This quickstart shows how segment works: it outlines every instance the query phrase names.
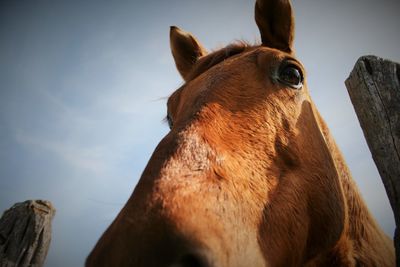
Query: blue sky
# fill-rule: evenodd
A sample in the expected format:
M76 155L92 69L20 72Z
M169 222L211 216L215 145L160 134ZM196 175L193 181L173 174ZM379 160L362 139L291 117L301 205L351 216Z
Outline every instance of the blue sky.
M253 17L253 1L233 0L207 1L36 1L0 1L0 212L15 203L28 199L49 199L58 210L53 224L53 239L46 266L80 266L100 235L111 222L130 195L150 155L160 139L168 132L168 126L161 122L166 113L165 98L183 83L175 68L169 48L169 25L176 25L196 35L208 49L215 49L240 38L252 42L260 39ZM367 54L373 54L399 62L400 21L397 14L400 4L396 1L295 1L294 5L296 17L296 52L308 70L308 82L313 98L332 131L370 208L386 232L392 236L394 229L393 216L378 174L366 145L343 82L347 77L358 57Z

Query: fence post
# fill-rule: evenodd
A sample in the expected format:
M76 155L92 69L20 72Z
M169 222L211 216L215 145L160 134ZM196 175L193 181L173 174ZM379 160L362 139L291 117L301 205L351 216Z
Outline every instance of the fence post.
M38 200L29 200L24 202L15 204L9 209L5 211L3 215L0 219L0 267L39 267L43 266L49 248L51 237L51 222L55 214L55 210L49 201Z
M365 137L375 163L379 172L387 194L395 217L396 227L394 240L396 251L396 263L398 267L400 266L400 172L400 64L374 56L364 56L359 58L348 78L345 83L352 102Z

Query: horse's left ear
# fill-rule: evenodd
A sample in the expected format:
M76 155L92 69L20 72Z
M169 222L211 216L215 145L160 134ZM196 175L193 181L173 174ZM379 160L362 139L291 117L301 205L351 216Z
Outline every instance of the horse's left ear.
M175 62L177 68L184 80L187 80L187 77L191 70L193 66L199 58L207 53L206 51L200 43L194 36L189 33L182 30L175 26L171 26L170 33L170 43L171 49Z
M274 48L290 53L294 50L292 48L294 37L294 19L291 4L289 0L257 0L255 7L255 19L261 34L262 44L269 47Z

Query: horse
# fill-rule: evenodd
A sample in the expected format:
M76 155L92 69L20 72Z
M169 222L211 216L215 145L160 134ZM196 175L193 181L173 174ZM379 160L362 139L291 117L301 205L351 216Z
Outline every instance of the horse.
M209 53L193 35L174 26L170 27L170 47L177 68L185 83L171 95L167 102L167 115L170 131L158 144L129 200L100 239L86 260L86 266L206 267L319 266L395 266L393 241L383 233L363 201L341 153L309 94L303 65L295 56L293 45L294 35L294 17L290 0L257 0L255 6L255 20L261 34L261 44L234 43Z

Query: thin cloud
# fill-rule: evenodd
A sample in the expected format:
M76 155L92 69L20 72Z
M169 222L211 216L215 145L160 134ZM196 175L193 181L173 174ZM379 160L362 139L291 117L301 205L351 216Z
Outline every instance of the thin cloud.
M41 150L50 153L66 162L72 166L78 169L82 169L88 171L99 174L105 172L107 168L107 161L105 155L106 150L103 146L84 147L80 147L74 144L69 143L62 141L56 141L46 140L42 138L36 136L28 135L22 131L18 131L15 135L15 139L20 145L29 146L30 149Z

